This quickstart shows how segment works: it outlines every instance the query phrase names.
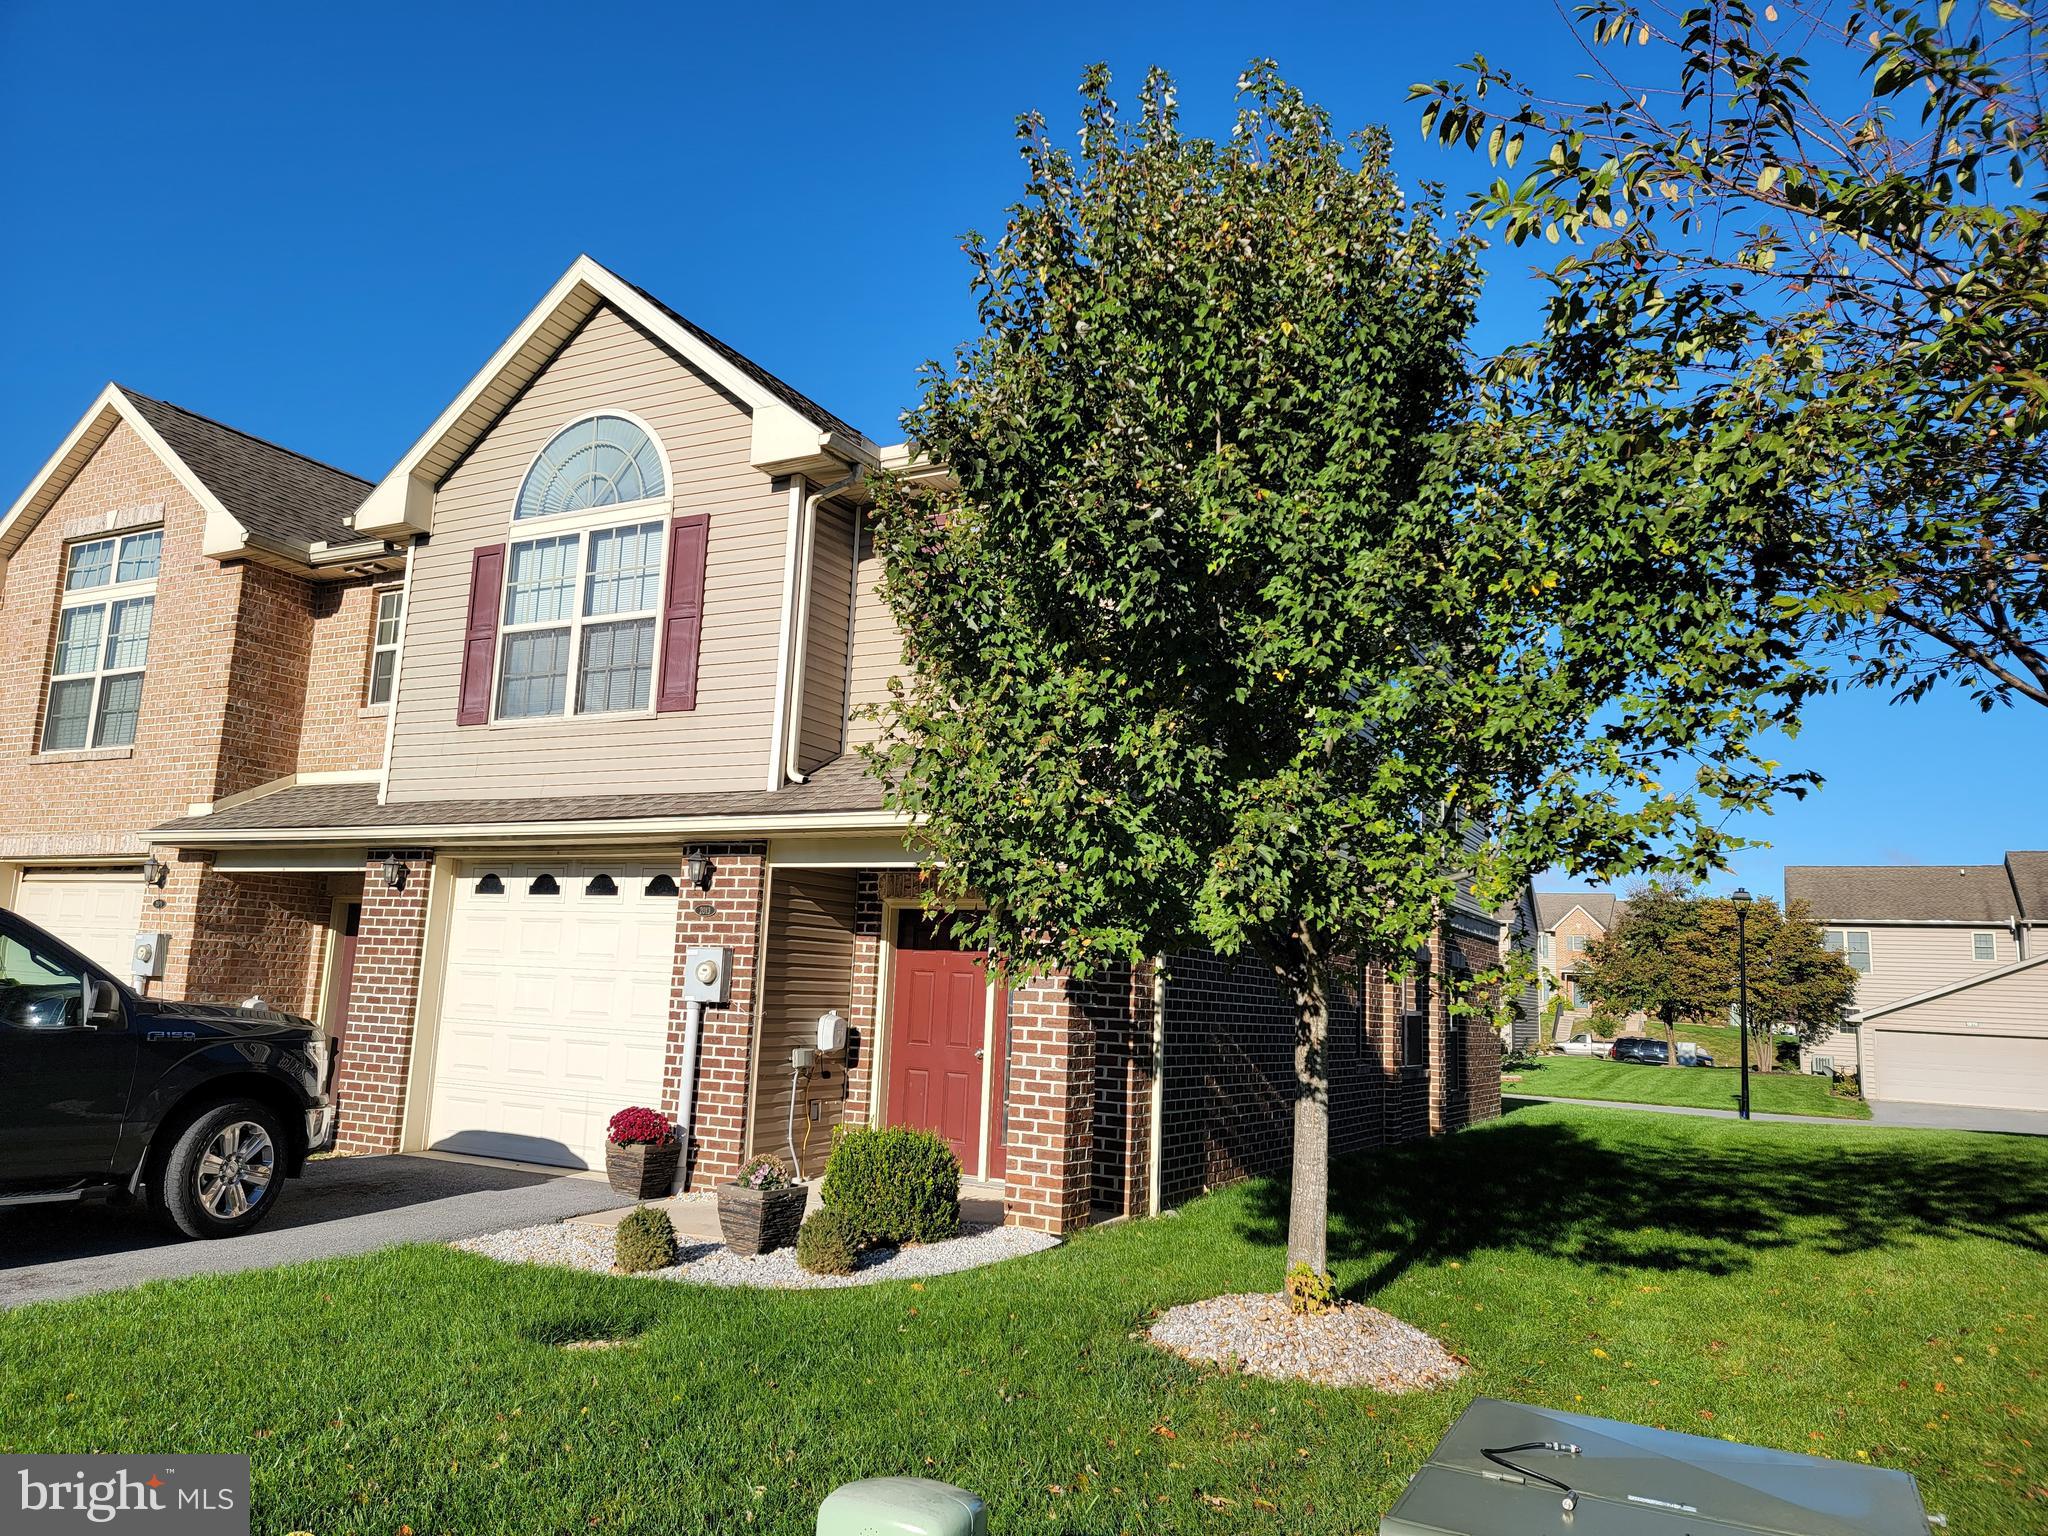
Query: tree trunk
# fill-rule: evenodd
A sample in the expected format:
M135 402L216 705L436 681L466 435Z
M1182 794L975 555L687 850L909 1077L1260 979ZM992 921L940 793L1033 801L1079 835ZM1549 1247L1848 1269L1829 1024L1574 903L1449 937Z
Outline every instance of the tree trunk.
M1314 938L1299 924L1289 933L1283 977L1293 992L1296 1013L1294 1138L1286 1265L1306 1264L1319 1275L1328 1272L1329 1157L1328 1006L1321 961Z
M1667 1057L1664 1066L1675 1069L1679 1064L1676 1022L1671 1012L1667 1010L1664 1014L1662 1020L1667 1046Z
M1768 1074L1774 1070L1775 1052L1775 1036L1767 1031L1752 1031L1756 1042L1754 1055L1756 1072Z

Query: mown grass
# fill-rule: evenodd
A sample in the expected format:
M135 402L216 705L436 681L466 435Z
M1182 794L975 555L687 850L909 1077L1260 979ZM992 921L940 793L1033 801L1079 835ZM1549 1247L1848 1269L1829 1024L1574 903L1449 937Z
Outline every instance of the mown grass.
M1516 1081L1505 1083L1504 1093L1735 1110L1739 1101L1739 1069L1729 1068L1673 1068L1557 1055L1510 1074ZM1752 1073L1750 1078L1752 1112L1850 1119L1868 1119L1871 1111L1861 1100L1830 1095L1828 1078L1788 1072Z
M1459 1385L1408 1397L1270 1383L1189 1367L1141 1342L1155 1309L1223 1292L1276 1286L1285 1188L1261 1182L1212 1195L1173 1217L1094 1230L1052 1253L961 1276L837 1292L752 1294L516 1267L436 1248L146 1288L0 1314L0 1451L244 1451L254 1460L257 1530L320 1536L595 1531L810 1531L822 1495L856 1476L909 1472L957 1481L991 1500L994 1532L1367 1532L1462 1406L1477 1392L1907 1469L1957 1533L2038 1530L2048 1523L2048 1141L1766 1124L1539 1105L1489 1127L1349 1163L1338 1177L1332 1266L1341 1287L1431 1331L1472 1363ZM591 1337L630 1342L603 1352L562 1347Z

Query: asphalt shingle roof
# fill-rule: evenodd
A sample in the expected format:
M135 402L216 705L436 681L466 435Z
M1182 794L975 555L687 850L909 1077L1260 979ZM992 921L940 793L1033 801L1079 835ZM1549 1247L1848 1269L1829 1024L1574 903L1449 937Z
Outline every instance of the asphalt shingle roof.
M1612 928L1621 903L1609 892L1580 892L1550 893L1538 892L1535 896L1539 927L1546 932L1552 930L1576 907L1581 907L1604 928Z
M352 542L356 538L345 520L372 490L371 482L190 411L121 386L121 392L202 483L252 535L289 546Z
M2021 914L2027 921L2048 922L2048 850L2016 850L2005 853L2005 864L2019 901Z
M404 829L409 827L478 826L539 822L591 822L721 816L788 816L882 809L882 787L858 757L847 754L822 767L805 783L773 791L557 796L400 802L378 805L376 784L299 785L203 816L180 818L152 830L159 840L201 842L212 831L303 830L312 835Z
M2004 865L1938 866L1788 866L1785 871L1786 901L1805 901L1815 918L1825 921L1857 920L2003 922L2014 916L2018 904Z

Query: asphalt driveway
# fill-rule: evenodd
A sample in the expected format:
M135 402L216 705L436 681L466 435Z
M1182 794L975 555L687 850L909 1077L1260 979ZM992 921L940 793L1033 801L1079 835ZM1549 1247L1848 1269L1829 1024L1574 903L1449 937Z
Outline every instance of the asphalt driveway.
M247 1236L205 1242L177 1239L138 1207L76 1204L0 1209L0 1308L137 1285L150 1280L253 1269L356 1254L404 1242L442 1242L505 1228L544 1223L628 1204L599 1179L430 1157L396 1155L322 1159L310 1163L303 1178L288 1183L281 1205L267 1222Z

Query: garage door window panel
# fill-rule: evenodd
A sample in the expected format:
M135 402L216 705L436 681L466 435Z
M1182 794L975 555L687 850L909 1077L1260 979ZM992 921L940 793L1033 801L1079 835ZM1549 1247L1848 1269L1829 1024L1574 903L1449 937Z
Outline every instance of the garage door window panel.
M153 631L156 580L161 560L161 529L73 545L67 555L64 602L59 612L41 749L50 752L133 746Z

